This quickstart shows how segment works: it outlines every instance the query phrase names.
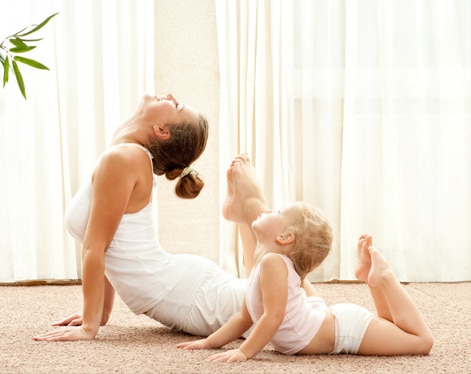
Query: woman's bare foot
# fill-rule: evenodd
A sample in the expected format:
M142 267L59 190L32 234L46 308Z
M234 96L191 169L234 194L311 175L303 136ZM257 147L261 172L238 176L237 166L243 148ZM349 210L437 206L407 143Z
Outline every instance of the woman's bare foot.
M374 247L370 246L368 249L371 259L371 266L370 271L368 275L368 284L372 287L380 287L383 283L384 280L389 278L394 275L386 258Z
M368 249L372 244L372 236L365 234L360 237L357 245L358 257L358 262L357 266L355 270L355 275L357 279L363 282L368 282L368 275L370 271L371 265L371 259L370 254Z
M261 213L268 208L263 195L262 189L255 170L247 154L243 153L235 157L226 173L228 187L226 199L223 204L222 211L223 216L226 220L238 223L250 223Z

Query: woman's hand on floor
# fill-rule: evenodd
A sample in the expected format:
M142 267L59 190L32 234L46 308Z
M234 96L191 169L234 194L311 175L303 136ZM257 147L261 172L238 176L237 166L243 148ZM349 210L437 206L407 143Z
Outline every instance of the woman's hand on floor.
M61 326L54 330L46 333L35 336L32 340L41 341L64 341L87 340L93 340L96 335L96 331L89 331L83 326Z
M68 317L63 319L63 320L52 323L52 326L81 326L83 321L82 314L78 313L77 313Z

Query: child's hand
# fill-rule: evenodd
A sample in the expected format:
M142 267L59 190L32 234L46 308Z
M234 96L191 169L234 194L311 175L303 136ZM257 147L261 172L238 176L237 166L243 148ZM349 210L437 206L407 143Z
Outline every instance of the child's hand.
M208 357L207 361L216 362L236 362L245 361L248 359L247 357L241 350L237 349L233 349L233 350L226 351L214 354L209 357Z
M208 346L206 341L208 340L206 339L200 339L200 340L185 342L180 343L176 345L177 348L181 348L189 350L198 349L208 349L212 348Z

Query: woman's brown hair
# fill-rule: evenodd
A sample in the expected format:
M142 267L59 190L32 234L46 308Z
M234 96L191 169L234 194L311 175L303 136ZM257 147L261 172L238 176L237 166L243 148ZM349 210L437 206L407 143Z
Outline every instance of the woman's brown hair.
M165 174L167 179L172 180L180 177L175 187L175 191L176 195L182 198L192 199L198 196L205 183L194 169L191 173L183 173L183 171L199 158L205 149L208 137L208 123L204 115L198 114L196 125L193 121L186 121L182 123L169 126L170 137L164 140L160 139L152 143L147 146L153 157L153 169L155 174L161 175Z

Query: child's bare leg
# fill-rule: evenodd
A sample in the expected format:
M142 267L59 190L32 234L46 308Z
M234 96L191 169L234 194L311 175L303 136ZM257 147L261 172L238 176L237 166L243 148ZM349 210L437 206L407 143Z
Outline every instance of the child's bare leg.
M268 205L265 199L260 182L247 154L239 154L232 162L226 174L228 187L227 195L222 210L223 215L227 220L235 222L239 224L239 230L241 237L244 255L244 265L247 274L249 274L254 264L254 256L256 240L251 227L252 223L259 215L268 210Z
M418 336L425 334L429 334L429 330L424 321L415 303L405 289L397 279L384 256L375 248L370 246L369 249L372 261L371 269L368 278L368 283L372 288L376 288L380 290L389 307L393 322L403 330L407 332Z
M355 270L355 275L357 279L368 284L368 278L371 268L372 263L369 249L372 245L372 236L364 234L359 239L357 247L358 255L358 262L357 267ZM387 301L384 296L381 289L369 285L370 292L372 296L378 316L385 319L392 321L392 316Z
M243 261L246 274L248 276L251 272L255 263L255 256L256 240L251 227L246 224L239 224L239 232L242 244L243 252Z
M381 303L387 303L391 317L391 322L381 319L373 319L368 328L359 350L360 354L428 354L433 343L431 334L416 305L394 274L386 258L373 246L368 246L371 260L371 265L367 280L372 290L380 293ZM370 237L366 237L364 245L370 244Z

